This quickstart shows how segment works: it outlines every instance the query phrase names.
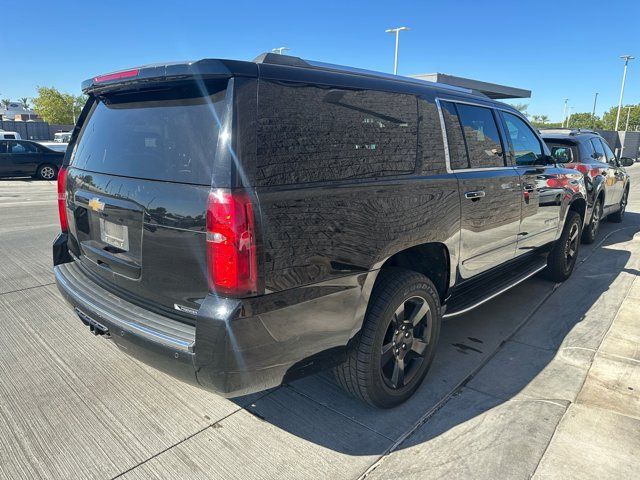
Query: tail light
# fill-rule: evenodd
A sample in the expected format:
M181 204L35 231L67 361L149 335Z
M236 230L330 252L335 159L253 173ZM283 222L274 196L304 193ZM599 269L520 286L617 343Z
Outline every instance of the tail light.
M61 230L63 232L68 232L68 221L66 207L66 180L67 168L63 167L59 169L57 180L57 196L59 215Z
M238 193L227 190L217 189L209 192L206 217L207 239L207 253L209 284L211 291L225 295L238 297L250 295L257 293L257 264L254 213L252 205L246 193Z

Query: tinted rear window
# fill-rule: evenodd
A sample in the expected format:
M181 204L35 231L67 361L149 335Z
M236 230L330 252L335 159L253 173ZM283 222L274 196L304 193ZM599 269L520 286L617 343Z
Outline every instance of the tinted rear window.
M211 172L218 138L219 122L225 102L226 80L213 82L158 88L151 91L122 93L101 97L94 105L81 131L72 163L75 167L101 173L148 179L182 182L209 185L211 181Z

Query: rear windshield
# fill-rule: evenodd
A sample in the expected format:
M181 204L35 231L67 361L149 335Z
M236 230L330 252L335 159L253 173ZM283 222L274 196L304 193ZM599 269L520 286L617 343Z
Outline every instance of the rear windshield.
M573 153L571 145L567 143L551 143L547 142L547 145L551 151L551 155L557 163L573 163Z
M72 163L74 167L100 173L148 179L210 185L212 169L225 97L227 80L203 83L193 83L156 88L152 90L120 93L103 96L94 104L81 131Z

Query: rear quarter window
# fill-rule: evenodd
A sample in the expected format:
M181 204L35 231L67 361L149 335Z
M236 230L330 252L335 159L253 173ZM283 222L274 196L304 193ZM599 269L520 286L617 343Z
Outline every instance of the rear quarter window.
M225 101L226 80L197 85L193 84L160 88L144 92L132 92L103 96L94 104L80 133L72 163L75 167L94 172L147 179L210 185L212 170L218 137L220 120Z
M347 179L372 178L414 173L416 166L417 144L417 98L411 95L365 90L353 90L330 87L268 81L261 81L258 94L257 160L255 178L257 185L282 185Z

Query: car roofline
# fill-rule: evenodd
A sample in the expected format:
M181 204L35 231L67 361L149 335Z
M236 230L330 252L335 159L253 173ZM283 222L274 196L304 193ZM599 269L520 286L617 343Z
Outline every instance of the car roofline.
M190 61L150 64L97 76L82 82L82 91L87 94L98 94L106 91L123 89L132 86L161 81L186 79L192 77L220 78L238 76L259 77L259 65L268 65L316 70L372 78L442 90L447 92L494 103L499 103L511 108L513 106L491 99L483 94L466 88L381 72L303 59L299 57L269 53L263 53L251 62L221 59L204 59L196 61Z

